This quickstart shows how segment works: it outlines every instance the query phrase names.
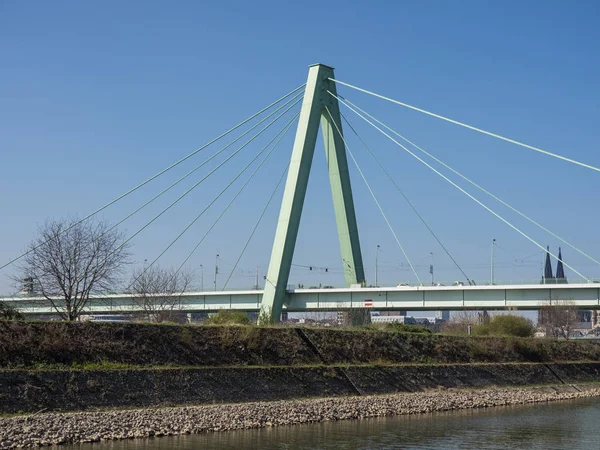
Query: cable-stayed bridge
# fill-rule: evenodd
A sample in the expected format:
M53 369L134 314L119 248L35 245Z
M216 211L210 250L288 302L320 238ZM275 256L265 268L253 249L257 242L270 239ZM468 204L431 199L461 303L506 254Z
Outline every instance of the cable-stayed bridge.
M421 147L337 91L340 86L455 125L589 170L600 171L597 167L428 111L337 79L332 68L321 64L310 66L307 82L262 109L207 143L78 221L72 227L97 215L218 142L238 135L175 181L138 206L114 224L115 229L210 163L218 163L185 191L124 240L121 246L126 245L167 213L197 188L248 147L264 138L272 127L278 124L279 129L190 222L183 226L165 248L144 268L144 272L152 267L245 175L245 180L223 209L177 267L177 273L182 270L258 173L265 178L261 170L288 132L295 126L296 133L289 162L275 178L273 189L251 230L230 274L219 291L215 288L214 292L187 292L181 295L180 308L185 311L204 311L230 308L263 312L277 321L282 311L333 310L370 307L380 310L503 308L537 309L541 304L556 301L571 301L581 308L600 308L600 293L593 280L552 252L481 198L468 191L450 178L450 173L595 264L600 264L598 260ZM492 274L488 287L475 283L397 183L392 174L342 111L341 107L355 119L362 121L427 168L532 245L557 261L561 271L566 267L583 282L575 284L563 284L552 277L535 284L497 285ZM319 129L323 137L343 270L346 287L333 289L290 289L288 283ZM352 134L377 165L455 266L462 279L458 286L432 286L422 280L414 266L402 241L355 156L356 148L350 148L344 128ZM401 286L390 288L367 287L348 162L348 156L367 189L416 281L416 286ZM227 289L228 284L284 180L283 196L263 290L233 291ZM136 309L129 284L121 290L125 293L93 295L87 309L91 312L130 312ZM48 298L33 295L27 297L9 296L1 299L28 313L50 313L52 309ZM28 254L24 253L0 266L0 271Z

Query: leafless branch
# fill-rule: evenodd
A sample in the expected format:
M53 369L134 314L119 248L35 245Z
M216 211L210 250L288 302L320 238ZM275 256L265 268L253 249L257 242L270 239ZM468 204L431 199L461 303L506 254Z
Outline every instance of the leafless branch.
M191 273L184 271L177 271L153 266L144 271L140 269L134 272L132 276L131 289L135 303L142 309L146 319L153 322L178 321L181 315L179 311L181 308L181 296L187 290L190 285L192 278Z
M38 235L29 246L30 253L25 256L23 262L19 267L19 275L12 279L17 283L26 278L32 278L35 291L46 298L61 317L66 320L76 320L84 311L91 295L105 293L115 288L121 280L122 273L129 261L130 256L129 245L122 245L124 235L103 221L96 222L88 221L76 224L69 228L76 220L48 221L38 229Z
M539 325L544 328L547 336L551 337L568 339L571 333L578 323L577 309L573 300L554 300L550 303L546 303L540 306L539 315Z

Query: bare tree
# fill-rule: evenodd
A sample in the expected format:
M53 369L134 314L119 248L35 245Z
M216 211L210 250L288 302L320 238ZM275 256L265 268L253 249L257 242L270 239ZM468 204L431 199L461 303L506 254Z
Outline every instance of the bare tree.
M124 243L123 234L103 221L87 221L80 223L76 221L64 220L48 221L38 229L38 235L29 246L28 252L19 267L19 275L12 278L19 286L24 279L32 279L35 292L44 296L63 319L71 321L77 319L84 311L91 295L106 293L115 289L121 278L122 272L129 261L130 254L128 245Z
M355 326L367 325L371 324L371 308L355 308L348 311L348 318L350 325Z
M539 308L538 324L545 330L546 336L557 338L569 339L571 333L578 323L577 309L573 300L557 300L550 303L544 304Z
M179 310L181 309L181 297L191 283L192 277L190 273L186 271L179 271L153 266L145 270L143 269L135 270L132 276L131 289L133 295L134 301L143 312L145 319L154 322L175 321L179 321L181 314Z
M333 321L337 317L337 313L329 311L317 311L313 312L307 312L299 314L298 317L300 319L304 319L305 323L310 323L314 321L318 323L321 323L328 320Z
M442 326L441 329L443 333L452 334L468 334L471 326L477 325L482 323L482 315L476 311L462 310L453 314L450 320L446 321Z

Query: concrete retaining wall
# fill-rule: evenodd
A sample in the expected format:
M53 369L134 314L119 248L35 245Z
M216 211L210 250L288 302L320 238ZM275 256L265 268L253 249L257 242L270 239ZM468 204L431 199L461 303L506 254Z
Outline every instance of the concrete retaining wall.
M10 370L0 371L0 413L34 412L41 410L81 410L105 407L200 404L277 400L298 398L377 394L400 392L413 392L439 388L479 388L493 386L519 386L600 381L600 363L526 364L423 365L341 366L246 368L190 368L111 370Z

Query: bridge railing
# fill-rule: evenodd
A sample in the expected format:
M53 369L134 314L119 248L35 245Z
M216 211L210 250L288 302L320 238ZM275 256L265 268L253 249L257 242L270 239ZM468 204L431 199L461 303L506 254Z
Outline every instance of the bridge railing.
M541 278L529 279L495 280L493 285L498 286L529 285L552 284L565 284L564 280L548 279L543 284ZM300 283L295 285L288 285L287 290L306 289L344 288L347 286L321 285L313 285L309 283L304 284ZM393 288L394 287L419 287L418 283L412 281L408 282L398 282L397 284L383 283L377 286L373 285L366 285L365 287ZM450 281L434 281L433 286L469 286L467 280L452 280ZM588 279L582 278L567 278L567 284L579 284L600 283L600 278L592 278ZM212 294L224 292L220 290L205 289L203 290L197 289L191 289L187 292ZM258 289L254 288L227 288L226 292L247 292L255 290L262 290L262 286ZM489 279L487 280L474 280L474 285L479 286L488 286L492 285ZM4 295L0 294L0 298L11 298L26 297L28 296L14 293ZM113 292L108 295L124 295L124 292ZM432 286L431 283L424 283L423 286Z
M261 286L258 290L254 287L246 288L238 287L228 288L224 291L217 289L216 291L213 289L198 289L192 288L185 291L185 293L203 293L209 294L225 292L229 292L256 291L254 290L263 291ZM32 296L37 296L40 294L26 294L11 292L12 293L0 294L0 298L14 298ZM130 292L119 290L107 292L103 295L112 296L122 296L127 295L132 293Z
M566 281L558 279L548 279L543 282L541 278L518 279L504 280L495 280L492 284L489 279L485 280L472 280L472 285L481 286L488 286L492 285L499 286L528 285L553 284L579 284L600 283L600 278L567 278ZM376 286L373 284L368 284L364 287L373 288L378 287L380 288L405 287L416 287L420 286L417 282L411 281L401 281L395 284L381 283ZM436 281L432 284L424 281L423 286L467 286L470 284L465 280L451 280L449 281ZM310 289L343 288L347 286L328 286L303 284L305 285L289 285L287 290L302 289Z

